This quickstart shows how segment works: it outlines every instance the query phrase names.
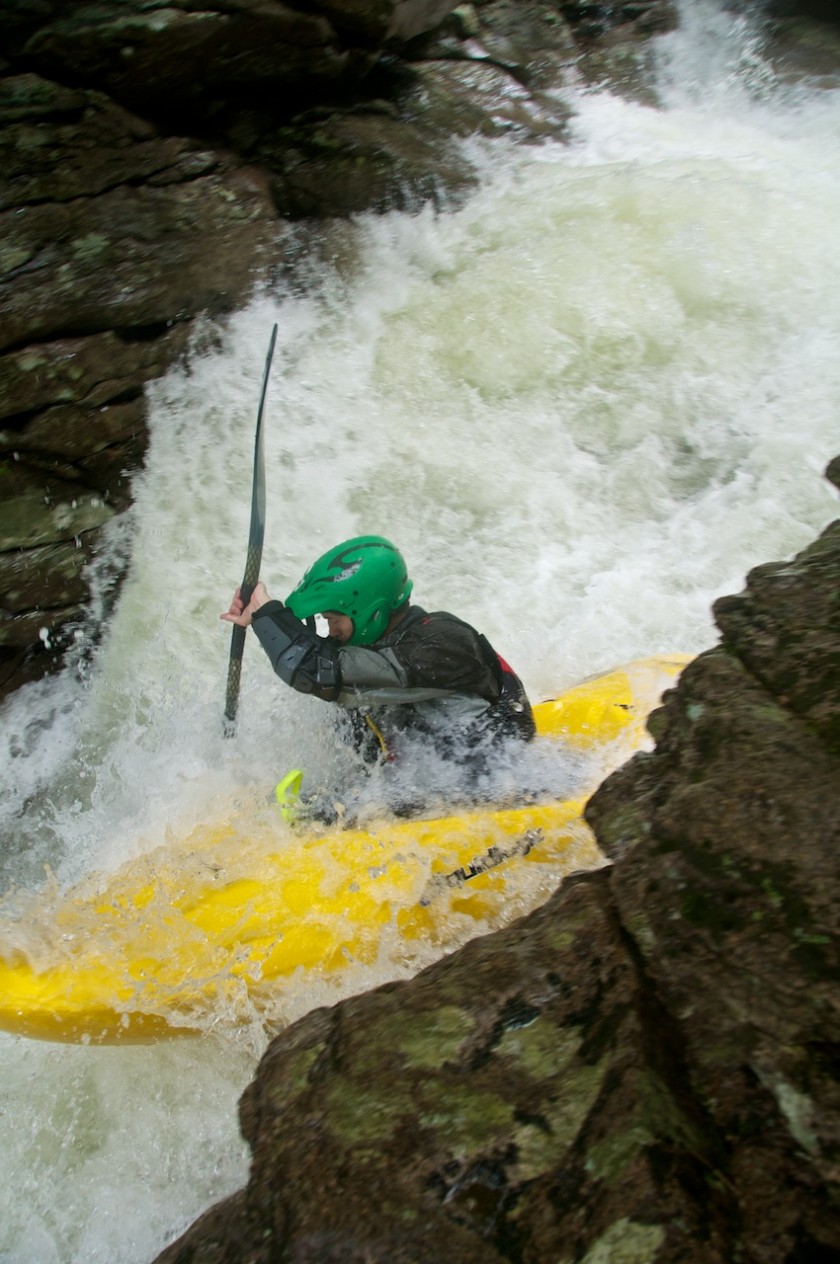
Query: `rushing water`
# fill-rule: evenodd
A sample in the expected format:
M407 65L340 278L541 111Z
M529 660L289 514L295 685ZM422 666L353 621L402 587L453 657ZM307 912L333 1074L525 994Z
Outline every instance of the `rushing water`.
M660 44L661 111L595 92L579 100L572 145L488 153L484 184L463 209L363 219L352 247L302 295L266 293L221 330L210 328L186 371L175 371L151 390L152 445L133 511L112 530L111 549L132 548L131 572L92 666L24 689L2 712L3 886L34 887L48 864L60 883L115 865L265 792L282 770L298 762L317 772L329 762L328 722L316 705L283 691L252 643L247 646L236 741L222 741L220 721L230 632L217 618L241 572L247 535L253 421L271 324L281 327L267 410L268 528L262 575L282 597L322 547L359 531L388 533L404 548L421 604L454 610L478 625L517 667L535 699L635 656L708 648L716 639L709 607L717 595L739 590L750 566L795 553L836 514L836 497L820 475L840 447L840 92L776 85L748 23L693 0L682 30ZM237 1130L236 1099L252 1073L257 1045L252 1033L146 1048L61 1047L1 1036L0 1259L18 1264L146 1262L203 1208L245 1181L248 1160ZM385 977L378 966L360 985Z

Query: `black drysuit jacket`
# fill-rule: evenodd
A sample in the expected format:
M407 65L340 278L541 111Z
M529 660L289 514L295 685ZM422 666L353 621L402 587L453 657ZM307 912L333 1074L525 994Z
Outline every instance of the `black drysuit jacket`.
M317 635L311 622L303 623L279 602L269 601L254 614L252 627L278 675L293 688L345 707L359 722L352 726L361 748L364 735L376 731L387 754L398 751L401 736L414 731L429 736L444 755L469 759L478 747L488 750L507 739L530 741L535 733L533 714L522 682L482 635L463 621L444 611L430 613L411 605L397 626L371 646L347 646Z

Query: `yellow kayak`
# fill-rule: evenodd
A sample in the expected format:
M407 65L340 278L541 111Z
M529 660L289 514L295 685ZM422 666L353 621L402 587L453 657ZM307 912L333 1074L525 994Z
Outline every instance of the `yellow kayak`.
M107 875L93 875L66 892L42 891L17 900L15 920L0 921L0 1029L39 1039L91 1043L133 1043L200 1034L213 1027L281 1021L295 1014L295 996L328 1000L330 981L340 978L345 992L361 970L359 988L393 976L543 903L567 872L595 867L603 861L581 815L584 802L601 779L643 744L646 716L688 660L686 655L646 659L584 683L534 709L540 736L593 754L593 781L581 798L499 810L474 810L443 818L381 821L363 828L305 837L290 829L276 810L255 821L201 826L180 843L159 848Z

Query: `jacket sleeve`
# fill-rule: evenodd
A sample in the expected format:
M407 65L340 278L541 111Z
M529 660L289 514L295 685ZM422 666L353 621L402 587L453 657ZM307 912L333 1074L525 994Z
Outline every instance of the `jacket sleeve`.
M302 693L315 695L327 701L336 701L341 691L341 678L338 649L301 622L278 601L268 601L253 616L252 627L275 671L283 681Z

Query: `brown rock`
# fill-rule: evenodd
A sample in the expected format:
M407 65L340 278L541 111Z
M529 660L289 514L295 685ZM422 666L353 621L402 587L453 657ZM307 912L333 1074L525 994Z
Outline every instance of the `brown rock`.
M67 204L39 203L0 214L0 301L4 308L2 346L11 347L32 341L182 320L206 309L220 311L243 299L255 284L272 248L276 252L280 235L263 183L252 172L238 171L224 177L206 176L167 188L120 186L95 198L75 200Z
M199 110L209 99L261 83L283 83L285 92L298 90L305 84L340 80L350 73L357 59L365 69L370 59L353 57L326 18L310 9L301 10L270 0L243 0L232 6L191 6L176 3L146 11L141 5L127 6L116 0L106 0L41 27L29 40L24 54L60 80L68 76L102 90L130 108L155 114L165 101L168 108Z
M450 0L318 0L318 9L328 17L337 29L359 34L378 44L404 43L437 26L457 5Z
M772 15L784 18L801 18L822 21L827 23L840 21L840 13L834 0L765 0L765 10Z
M40 473L19 462L5 461L0 468L3 493L4 510L0 528L0 553L23 546L31 547L72 540L77 536L100 526L113 515L113 511L95 494L85 487L58 475L48 475L45 480Z
M786 16L770 24L763 53L779 79L797 82L807 79L810 85L835 90L840 86L840 8L831 0L826 5L812 4L813 12L809 14L807 5L786 5L781 8L785 14L794 9L799 16Z
M33 344L0 357L0 419L27 415L51 405L67 404L86 405L95 410L113 401L140 394L146 381L162 374L185 348L188 331L186 324L161 329L154 337L127 337L110 331L84 338L55 340L45 344Z
M242 1104L242 1129L254 1150L254 1175L246 1194L201 1222L160 1257L160 1264L186 1264L197 1259L314 1262L476 1261L580 1259L584 1242L615 1236L623 1197L632 1189L651 1212L658 1188L665 1190L660 1215L674 1224L627 1224L622 1239L655 1246L669 1236L685 1245L700 1224L673 1171L667 1179L634 1151L653 1136L661 1090L632 1050L639 1042L638 983L611 910L606 875L567 887L561 912L556 901L504 932L474 943L406 985L388 986L326 1011L316 1011L274 1042ZM610 1142L593 1122L611 1101L632 1109L628 1139ZM604 1182L597 1199L584 1203L586 1180ZM587 1138L592 1142L593 1178L584 1174Z
M164 372L185 348L190 318L200 311L222 312L244 301L269 264L281 256L283 229L260 175L183 138L160 137L150 123L128 113L97 91L65 88L31 72L0 81L0 220L7 227L0 243L0 302L3 306L0 365L0 460L6 475L0 570L5 590L0 646L0 692L60 661L61 625L79 621L85 598L83 568L91 559L102 521L129 503L131 473L139 467L147 443L143 385ZM39 594L31 610L20 607L20 593ZM56 652L44 653L44 627ZM32 567L31 583L20 582L25 568ZM56 505L54 489L70 489Z
M49 611L51 619L57 608L79 608L85 600L87 591L82 571L90 557L93 543L88 532L81 532L74 539L32 548L0 553L0 607L7 621L0 625L0 644L28 645L31 626L36 625L36 633L44 623Z

